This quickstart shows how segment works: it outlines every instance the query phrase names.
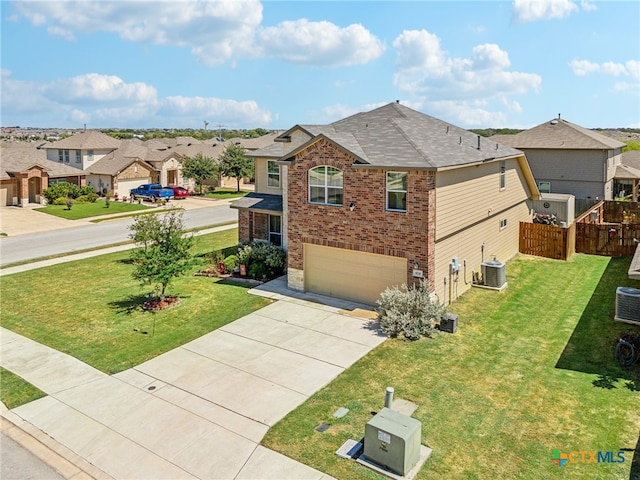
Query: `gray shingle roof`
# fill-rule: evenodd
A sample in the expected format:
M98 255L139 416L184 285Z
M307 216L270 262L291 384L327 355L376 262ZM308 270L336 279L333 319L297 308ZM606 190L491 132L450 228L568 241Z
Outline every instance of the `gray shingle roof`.
M616 167L614 178L617 179L640 179L640 169L635 168L624 164L621 164Z
M11 173L18 172L24 172L29 168L35 165L39 165L45 168L50 177L57 177L82 175L83 171L67 164L51 161L46 158L46 150L37 148L36 144L26 143L9 144L2 142L1 147L0 178L11 178Z
M92 130L80 132L64 139L54 142L45 147L48 149L74 149L79 150L94 149L96 150L115 149L120 146L121 141L98 131Z
M299 126L317 137L301 146L287 148L288 143L282 143L282 153L279 158L283 160L301 150L321 137L331 140L357 157L356 163L385 168L403 168L436 169L445 167L460 166L495 159L522 155L520 151L484 138L466 130L396 103L391 103L374 110L357 114L324 126ZM278 150L270 147L253 153L253 156L271 156Z
M230 204L231 208L255 210L269 212L282 212L283 208L282 195L267 194L263 194L252 192Z
M561 119L556 118L525 131L512 135L497 135L490 138L494 140L519 149L588 149L602 150L622 148L625 144L611 138Z
M629 150L621 153L621 163L629 166L636 169L640 169L640 150Z

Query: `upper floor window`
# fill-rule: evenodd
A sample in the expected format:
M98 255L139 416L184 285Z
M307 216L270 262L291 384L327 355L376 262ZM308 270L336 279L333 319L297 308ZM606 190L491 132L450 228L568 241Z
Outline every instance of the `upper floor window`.
M70 155L70 154L69 150L58 150L58 154L59 162L63 163L69 163Z
M501 190L506 188L506 161L501 159L500 164L500 188Z
M309 202L330 205L343 205L343 172L337 168L329 166L320 166L309 170Z
M92 161L94 158L94 150L88 150L87 153L87 157L88 161Z
M407 174L404 172L387 172L386 180L387 204L386 206L387 210L398 211L406 211L407 183Z
M82 154L81 150L76 150L75 153L75 162L77 163L81 163L82 161Z
M280 166L273 160L267 160L267 187L280 188Z
M550 181L539 181L538 184L539 192L542 193L551 193L551 186Z

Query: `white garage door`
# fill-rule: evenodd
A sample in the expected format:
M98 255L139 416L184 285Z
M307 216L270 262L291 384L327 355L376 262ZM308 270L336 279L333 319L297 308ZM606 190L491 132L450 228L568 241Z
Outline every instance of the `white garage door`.
M304 244L304 274L305 290L330 296L352 300L366 304L375 305L380 293L390 286L403 284L407 282L407 260L403 258L368 253L309 244Z
M121 199L124 196L130 197L130 190L136 188L141 185L149 183L149 179L136 179L132 180L118 180L118 187L115 189Z
M0 206L4 206L11 205L10 201L12 200L11 195L11 190L10 186L6 185L4 185L0 187Z

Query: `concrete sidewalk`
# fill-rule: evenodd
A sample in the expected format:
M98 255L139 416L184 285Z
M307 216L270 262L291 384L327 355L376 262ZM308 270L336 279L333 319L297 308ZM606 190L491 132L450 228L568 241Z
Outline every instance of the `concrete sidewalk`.
M53 438L68 452L92 466L95 478L137 479L188 478L215 479L329 479L325 474L258 445L267 429L385 339L368 317L372 313L356 305L289 291L282 278L251 291L278 300L272 304L174 350L117 375L108 376L68 356L3 329L1 333L2 365L46 392L48 396L6 413Z

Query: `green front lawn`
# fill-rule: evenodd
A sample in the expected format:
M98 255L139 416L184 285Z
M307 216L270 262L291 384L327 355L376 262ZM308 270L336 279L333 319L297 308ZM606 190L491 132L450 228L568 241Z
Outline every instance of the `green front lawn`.
M389 339L272 428L263 441L264 445L342 480L384 478L351 461L342 459L333 453L348 439L361 440L366 422L383 406L386 386L394 386L396 397L412 401L419 406L413 416L422 422L422 443L434 449L417 479L547 479L552 478L629 479L640 473L640 464L630 468L635 448L640 449L640 371L621 371L614 359L614 345L621 331L640 333L640 327L613 322L615 287L623 285L640 287L640 282L629 280L626 273L631 260L579 255L567 262L522 256L507 264L508 287L502 292L472 288L449 308L459 315L459 331L454 335L442 333L433 338L412 342ZM612 451L614 456L623 448L625 463L569 463L561 468L550 461L554 448L565 454L574 451ZM340 407L349 407L349 413L340 420L331 415ZM331 426L321 434L314 429L323 421Z
M221 200L225 200L237 198L241 198L251 192L242 190L238 193L234 187L234 189L224 188L216 188L215 192L207 192L204 197L217 199Z
M150 288L143 288L131 278L132 266L128 260L129 252L120 252L2 277L2 287L0 324L4 327L73 356L107 373L115 373L134 366L218 328L267 304L268 300L247 293L247 287L207 277L184 276L173 281L166 294L182 296L182 305L156 313L144 312L141 307ZM202 254L238 244L237 229L196 237L195 250Z
M46 396L46 394L24 380L20 377L1 367L0 368L0 400L10 409L14 408Z
M48 205L34 210L53 215L70 220L74 220L98 216L132 212L146 209L155 208L135 203L111 201L108 209L104 200L98 200L93 203L82 203L74 204L70 210L64 205Z

